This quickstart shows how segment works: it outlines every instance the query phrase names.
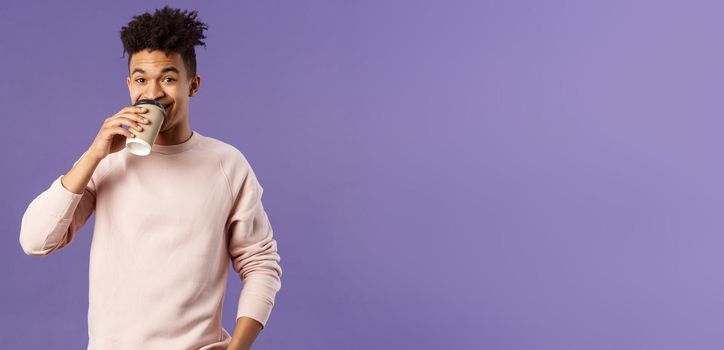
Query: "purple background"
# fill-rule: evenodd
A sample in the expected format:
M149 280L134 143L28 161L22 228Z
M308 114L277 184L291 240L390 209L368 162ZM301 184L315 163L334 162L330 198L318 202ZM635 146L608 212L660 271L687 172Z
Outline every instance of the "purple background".
M715 349L724 348L724 214L721 102L724 60L722 2L580 1L286 1L171 2L174 7L198 9L200 18L209 24L207 47L197 48L201 89L190 105L191 128L236 146L246 154L265 189L264 202L277 238L285 276L268 324L255 343L257 349ZM118 32L134 15L163 6L164 2L2 2L0 13L2 192L0 343L7 349L82 349L87 345L88 257L94 215L71 245L43 259L24 256L18 241L21 217L30 201L66 171L91 143L104 119L131 102L125 82L127 70ZM232 333L240 283L231 270L225 302L224 327Z

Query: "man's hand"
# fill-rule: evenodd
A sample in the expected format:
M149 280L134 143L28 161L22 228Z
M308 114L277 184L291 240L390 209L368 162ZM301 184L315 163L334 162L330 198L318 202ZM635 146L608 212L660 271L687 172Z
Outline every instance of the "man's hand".
M127 106L115 114L105 119L93 142L87 151L88 155L96 159L100 160L112 153L120 151L126 147L125 145L127 138L132 138L136 135L131 131L140 131L144 128L140 124L148 124L151 122L140 114L149 110L145 107L139 106ZM129 129L122 128L127 125Z
M262 329L262 325L258 321L251 318L242 316L238 319L233 333L232 338L227 350L250 350L252 344Z

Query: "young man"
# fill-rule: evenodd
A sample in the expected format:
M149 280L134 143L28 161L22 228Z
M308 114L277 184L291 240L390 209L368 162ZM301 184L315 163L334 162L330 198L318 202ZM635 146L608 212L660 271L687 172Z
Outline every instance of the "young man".
M245 156L233 146L199 133L189 127L189 101L199 90L201 78L196 72L194 45L203 45L205 24L196 19L196 11L188 12L167 7L137 16L120 32L125 51L129 53L129 75L127 82L132 104L139 99L153 99L165 106L167 115L150 155L136 157L125 148L125 140L150 122L141 117L145 109L127 106L105 120L90 146L67 173L56 178L49 187L30 203L22 219L20 243L26 254L36 256L48 255L68 245L94 211L96 218L90 254L89 278L88 349L248 349L266 323L281 285L282 271L272 228L261 202L263 189ZM244 283L238 303L236 326L232 337L220 324L229 260Z

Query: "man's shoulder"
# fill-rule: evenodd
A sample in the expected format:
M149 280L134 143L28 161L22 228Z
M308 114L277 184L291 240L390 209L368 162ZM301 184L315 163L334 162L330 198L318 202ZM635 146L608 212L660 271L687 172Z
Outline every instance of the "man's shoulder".
M241 166L248 166L248 160L242 151L234 145L211 136L204 135L204 143L205 147L208 151L212 152L218 156L222 164L226 168L235 168Z

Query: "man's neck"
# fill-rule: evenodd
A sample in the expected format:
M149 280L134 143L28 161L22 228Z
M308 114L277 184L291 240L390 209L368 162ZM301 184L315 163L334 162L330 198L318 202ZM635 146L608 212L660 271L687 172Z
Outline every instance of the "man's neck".
M192 130L188 125L184 124L172 129L167 130L159 133L155 142L156 144L163 145L174 145L186 142L191 138L192 134Z

